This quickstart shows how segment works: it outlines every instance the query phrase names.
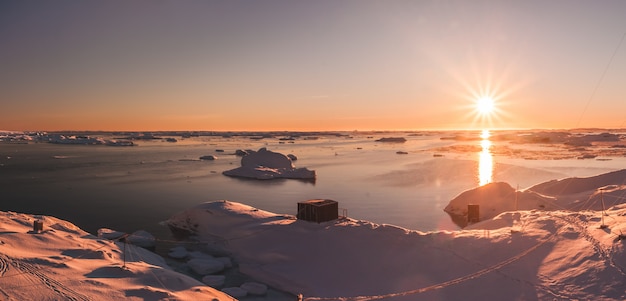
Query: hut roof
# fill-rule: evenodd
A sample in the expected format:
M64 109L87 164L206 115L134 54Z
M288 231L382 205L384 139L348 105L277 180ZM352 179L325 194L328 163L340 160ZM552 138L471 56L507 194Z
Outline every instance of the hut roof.
M337 203L336 201L328 199L310 199L312 200L302 201L304 202L299 202L299 204L308 204L310 205L319 207L331 204L333 204Z

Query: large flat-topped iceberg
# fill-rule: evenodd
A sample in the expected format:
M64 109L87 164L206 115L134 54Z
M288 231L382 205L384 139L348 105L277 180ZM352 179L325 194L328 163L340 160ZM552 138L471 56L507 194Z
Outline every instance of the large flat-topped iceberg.
M268 179L282 178L299 179L315 179L316 175L314 170L310 170L306 168L295 168L291 159L287 156L280 153L270 151L265 148L262 148L257 151L249 151L241 160L241 167L225 171L222 173L227 176L261 179L263 180Z

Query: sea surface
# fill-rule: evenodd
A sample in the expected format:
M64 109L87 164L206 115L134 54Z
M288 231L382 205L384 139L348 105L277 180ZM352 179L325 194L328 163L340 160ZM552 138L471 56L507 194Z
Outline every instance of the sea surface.
M491 141L487 138L473 139L447 139L457 134L448 132L410 132L366 133L352 132L344 135L325 135L287 140L242 136L204 136L187 138L175 137L179 142L160 140L137 141L134 147L116 147L100 145L65 145L46 143L0 143L0 210L49 215L68 220L94 234L100 227L129 232L144 229L160 237L169 236L169 230L160 223L173 214L203 202L226 199L247 204L267 211L295 215L297 202L315 198L338 200L341 212L352 218L424 231L459 229L443 210L451 199L464 191L492 181L503 181L521 189L549 180L575 176L584 177L626 168L626 156L598 157L584 160L541 155L553 152L568 152L562 145L512 144L506 141ZM234 155L237 149L259 150L262 146L276 152L297 155L296 166L316 170L317 178L314 182L295 180L252 180L227 177L221 172L240 166L241 157ZM377 142L382 137L402 137L408 140L403 143ZM217 161L199 161L199 156L216 155ZM478 137L482 133L466 132L465 136Z

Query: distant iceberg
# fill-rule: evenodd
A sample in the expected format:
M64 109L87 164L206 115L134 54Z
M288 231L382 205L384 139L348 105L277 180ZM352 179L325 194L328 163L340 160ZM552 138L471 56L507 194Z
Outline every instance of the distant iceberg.
M383 137L385 138L381 138L374 141L379 142L397 143L403 143L407 141L405 138L401 137Z
M230 170L224 171L223 174L227 176L260 179L264 180L267 179L284 178L295 179L315 179L316 175L315 171L304 168L295 168L291 159L287 156L280 153L270 151L265 148L262 148L257 151L246 151L249 153L242 158L240 167Z

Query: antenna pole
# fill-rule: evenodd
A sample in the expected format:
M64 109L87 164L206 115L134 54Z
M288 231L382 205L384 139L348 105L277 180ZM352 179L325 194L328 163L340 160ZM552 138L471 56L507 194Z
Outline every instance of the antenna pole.
M600 229L603 229L608 227L608 226L604 224L604 220L605 210L603 198L603 190L599 190L601 191L601 201L602 207L601 218L601 222Z
M517 187L515 193L515 211L518 211L518 198L519 184L517 184Z

